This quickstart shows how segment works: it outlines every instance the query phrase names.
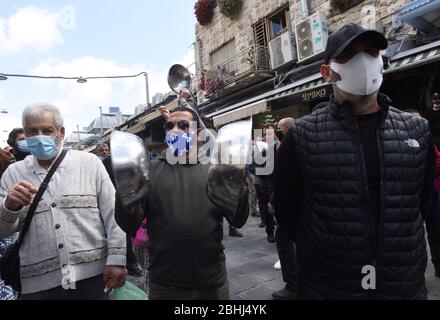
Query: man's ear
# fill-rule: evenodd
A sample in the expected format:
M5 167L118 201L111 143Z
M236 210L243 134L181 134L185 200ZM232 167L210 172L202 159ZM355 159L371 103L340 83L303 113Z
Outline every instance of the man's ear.
M330 82L328 83L332 82L331 79L331 73L330 66L328 65L323 64L322 66L321 64L320 70L321 74L325 81Z
M205 129L201 128L198 128L196 134L197 132L197 140L200 141L205 141L201 139L203 138L202 136L202 131Z
M62 140L63 140L65 136L65 129L63 126L60 130L61 135L62 137L61 136Z

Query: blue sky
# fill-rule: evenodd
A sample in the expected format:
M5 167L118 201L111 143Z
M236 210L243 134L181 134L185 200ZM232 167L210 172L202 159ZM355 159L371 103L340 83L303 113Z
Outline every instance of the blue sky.
M194 0L176 0L168 1L134 0L119 1L115 0L39 1L3 0L0 9L0 73L14 73L48 75L89 76L132 74L147 71L150 76L150 98L154 93L168 91L166 84L166 72L173 63L190 64L194 59L190 46L194 41L194 29L196 21L194 15ZM32 80L16 78L0 82L0 110L6 108L10 114L0 114L0 146L4 146L5 132L20 124L20 116L22 108L29 104L42 101L56 104L63 111L68 132L76 129L76 125L87 126L99 113L98 107L119 106L126 113L133 113L135 106L145 102L144 79L90 81L85 84L78 84L74 81Z

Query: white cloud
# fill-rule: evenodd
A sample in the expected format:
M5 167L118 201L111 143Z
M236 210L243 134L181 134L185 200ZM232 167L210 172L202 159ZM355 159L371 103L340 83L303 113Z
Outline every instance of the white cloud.
M195 67L195 62L194 49L193 47L187 51L184 56L178 59L174 59L170 64L168 69L157 73L153 73L153 78L159 79L160 86L158 86L158 90L151 90L153 97L157 93L167 94L171 91L167 83L168 72L172 65L179 64L187 68L191 74L195 75L196 72Z
M4 55L8 55L23 51L44 52L49 50L56 45L63 43L63 38L61 33L62 25L65 18L63 11L55 12L30 5L19 9L12 15L6 18L0 16L0 54Z
M142 75L136 78L122 79L111 79L89 80L83 84L78 83L74 80L50 80L34 79L28 82L24 82L17 94L21 91L27 93L22 96L14 98L14 94L3 92L7 88L0 88L0 107L5 106L9 108L10 114L0 114L0 147L3 143L4 138L1 131L5 130L9 131L16 126L21 126L20 111L25 105L38 102L49 102L59 107L65 119L65 124L68 134L76 130L78 124L81 128L88 125L99 116L99 107L102 106L104 112L108 112L108 106L119 106L124 114L133 114L137 105L146 103L146 96L145 79ZM50 59L40 61L37 66L28 71L27 74L46 76L57 76L78 77L128 75L133 75L146 71L149 77L150 101L155 93L166 93L170 91L167 82L168 69L172 64L177 63L187 66L194 60L190 51L181 58L171 62L165 68L159 69L155 66L148 66L143 64L131 65L121 65L111 60L90 56L77 58L72 60Z
M21 119L20 119L16 117L5 114L0 113L0 147L2 148L6 146L7 145L6 141L11 130L17 127L21 127Z
M174 60L172 64L180 64L187 68L193 74L195 74L195 56L194 47L193 47L189 50L188 50L186 54L180 59Z
M38 99L52 103L58 106L64 115L68 133L76 129L76 125L86 126L99 116L99 106L103 106L103 111L107 112L109 106L119 106L123 113L132 114L137 105L146 103L146 84L143 75L135 78L121 79L109 79L89 80L83 84L78 83L74 80L33 80L33 86L32 91L38 92ZM166 78L167 71L150 70L144 65L138 65L122 66L113 61L94 57L82 57L69 61L54 59L44 60L36 67L30 70L30 74L45 76L53 76L60 75L68 77L77 77L133 75L146 71L149 76L150 100L153 93L169 91Z

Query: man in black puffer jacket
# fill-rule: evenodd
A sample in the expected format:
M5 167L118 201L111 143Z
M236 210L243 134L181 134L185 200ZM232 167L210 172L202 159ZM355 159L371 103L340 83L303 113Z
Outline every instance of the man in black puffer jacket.
M326 51L326 65L321 66L321 72L325 80L334 84L334 94L326 107L297 121L280 148L276 170L275 201L277 220L296 242L298 270L298 296L303 299L427 299L427 294L424 275L427 259L423 219L428 212L432 193L434 172L434 148L427 121L389 106L391 101L378 93L382 80L382 61L379 50L387 48L387 41L379 32L365 30L354 24L348 24L330 36Z

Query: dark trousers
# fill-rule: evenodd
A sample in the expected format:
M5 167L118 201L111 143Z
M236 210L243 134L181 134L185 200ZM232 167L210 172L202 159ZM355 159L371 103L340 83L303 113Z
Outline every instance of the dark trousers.
M76 282L76 289L65 290L61 286L56 288L45 291L29 294L25 294L21 295L20 300L109 300L109 295L103 292L105 287L102 275Z
M292 292L297 292L296 284L297 280L296 269L296 251L294 242L289 238L287 234L282 227L278 224L275 235L276 239L277 250L281 265L282 275L283 279L286 284L286 289Z
M128 234L126 237L127 248L126 249L126 261L127 265L132 264L137 264L138 262L134 252L133 249L131 238Z
M264 188L262 184L256 184L255 187L257 194L259 204L259 208L262 221L266 224L266 231L269 236L269 234L273 235L274 233L275 226L274 221L274 217L270 214L269 213L267 209L267 206L270 200L270 192L268 188Z
M149 300L230 300L230 296L229 285L228 280L220 286L211 288L197 289L187 289L164 285L156 283L149 281Z
M432 261L436 268L440 268L440 194L436 193L433 200L433 212L427 216L426 223L427 235L432 257Z

